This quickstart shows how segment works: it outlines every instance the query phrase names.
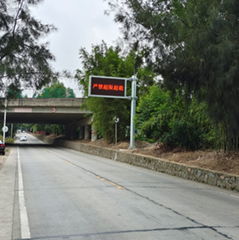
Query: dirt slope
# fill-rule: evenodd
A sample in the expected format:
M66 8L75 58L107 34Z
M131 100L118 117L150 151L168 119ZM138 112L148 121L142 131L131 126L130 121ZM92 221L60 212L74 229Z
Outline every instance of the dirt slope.
M162 145L158 144L151 144L143 142L137 142L137 148L132 152L134 152L161 158L180 163L186 164L190 166L194 166L227 173L239 175L239 153L235 152L226 153L222 151L209 150L205 151L199 150L201 151L184 151L181 149L175 149L171 150L165 149ZM81 141L89 144L99 146L111 148L116 149L128 149L128 142L121 142L117 144L108 144L102 140L98 140L94 142Z

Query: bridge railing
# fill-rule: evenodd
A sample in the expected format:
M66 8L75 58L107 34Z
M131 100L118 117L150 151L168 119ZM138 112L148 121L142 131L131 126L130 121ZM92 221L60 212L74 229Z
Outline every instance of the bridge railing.
M46 106L53 107L78 107L82 106L83 102L84 102L84 98L40 98L42 99L36 98L23 98L21 99L9 99L7 103L8 107L42 107ZM3 107L4 105L4 100L2 97L0 100L0 107Z

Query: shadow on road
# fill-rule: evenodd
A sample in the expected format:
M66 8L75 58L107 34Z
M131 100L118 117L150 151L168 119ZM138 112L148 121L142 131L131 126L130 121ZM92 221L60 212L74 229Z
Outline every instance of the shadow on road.
M28 147L52 147L53 145L54 144L40 143L29 143L26 142L22 143L8 143L7 146L11 146L15 147L13 146Z

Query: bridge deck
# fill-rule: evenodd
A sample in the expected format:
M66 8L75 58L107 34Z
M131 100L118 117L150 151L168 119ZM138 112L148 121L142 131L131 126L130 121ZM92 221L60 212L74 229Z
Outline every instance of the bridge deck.
M86 121L91 113L83 108L84 98L56 98L46 99L28 98L25 99L11 99L7 101L7 122L10 123L67 123L79 121ZM3 122L4 104L5 100L0 98L0 122Z

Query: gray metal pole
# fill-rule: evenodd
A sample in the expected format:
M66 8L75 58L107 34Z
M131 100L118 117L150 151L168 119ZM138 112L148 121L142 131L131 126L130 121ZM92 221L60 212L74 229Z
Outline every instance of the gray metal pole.
M117 122L115 122L115 144L117 144Z
M136 102L137 98L136 93L137 81L137 77L134 75L131 80L132 80L131 88L131 113L130 130L130 142L129 149L134 149L135 147L135 124L134 119L135 121L136 107Z
M11 138L13 138L13 122L11 125Z
M3 126L5 129L6 124L6 120L7 110L7 98L5 98L5 102L4 117L4 121ZM5 141L6 131L3 131L3 144L5 144Z

